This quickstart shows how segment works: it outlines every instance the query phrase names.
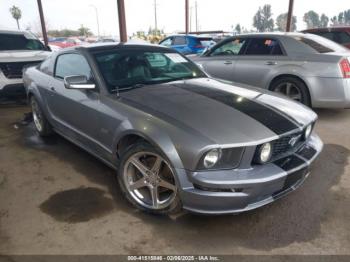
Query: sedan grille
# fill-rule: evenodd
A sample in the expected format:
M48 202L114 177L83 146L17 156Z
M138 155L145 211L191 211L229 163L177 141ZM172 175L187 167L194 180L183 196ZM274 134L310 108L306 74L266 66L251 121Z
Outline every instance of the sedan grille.
M0 68L6 78L11 79L22 78L22 71L24 67L30 65L30 66L39 64L41 62L39 61L30 61L26 62L16 62L0 63Z

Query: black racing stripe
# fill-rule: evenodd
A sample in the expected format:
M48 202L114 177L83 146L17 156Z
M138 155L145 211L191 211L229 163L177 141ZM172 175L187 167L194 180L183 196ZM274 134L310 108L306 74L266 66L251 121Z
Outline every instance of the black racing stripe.
M268 107L246 98L242 98L241 96L231 93L217 89L204 87L193 85L177 85L177 87L184 89L188 91L196 93L215 100L231 107L251 117L265 126L271 130L278 135L284 134L285 133L299 128L295 123L272 109Z

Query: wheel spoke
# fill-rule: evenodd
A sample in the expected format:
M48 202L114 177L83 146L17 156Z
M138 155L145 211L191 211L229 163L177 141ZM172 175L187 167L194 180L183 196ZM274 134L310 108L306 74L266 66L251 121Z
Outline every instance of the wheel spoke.
M142 178L138 180L130 185L130 190L134 190L147 186L145 182L146 182L146 179L144 178Z
M291 83L287 83L286 86L286 95L289 96L291 95L292 84Z
M151 196L152 200L152 204L154 208L157 208L158 206L159 201L158 196L158 187L156 186L154 186L150 188Z
M131 162L140 172L143 176L147 176L147 174L149 171L149 170L138 158L134 157L131 160Z
M162 179L161 180L159 183L159 186L162 187L166 188L173 191L176 191L176 189L175 185L172 184Z
M159 157L157 157L153 166L151 170L153 172L157 174L158 174L162 163L162 159Z

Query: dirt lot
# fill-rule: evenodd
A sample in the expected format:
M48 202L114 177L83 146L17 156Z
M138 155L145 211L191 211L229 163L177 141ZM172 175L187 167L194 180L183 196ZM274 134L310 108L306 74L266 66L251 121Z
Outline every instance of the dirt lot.
M285 198L267 206L254 211L238 215L204 217L185 213L176 217L158 217L140 213L130 206L121 196L116 184L114 172L80 149L58 136L45 140L38 138L31 125L25 126L16 124L28 109L24 107L14 106L1 106L0 111L0 254L181 254L350 254L350 110L327 110L317 111L320 119L316 129L325 143L324 151L313 167L311 175L302 187Z

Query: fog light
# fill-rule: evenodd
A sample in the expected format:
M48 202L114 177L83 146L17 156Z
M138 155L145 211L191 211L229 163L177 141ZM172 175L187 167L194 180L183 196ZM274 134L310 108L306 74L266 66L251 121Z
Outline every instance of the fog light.
M214 149L210 151L206 154L206 155L203 160L203 164L205 168L212 168L216 164L220 157L220 150L218 149Z
M311 135L312 131L312 125L309 125L305 130L304 135L304 139L310 138L308 137Z
M260 152L259 159L261 163L265 163L270 160L272 152L272 148L271 143L267 143L263 144L260 148Z

